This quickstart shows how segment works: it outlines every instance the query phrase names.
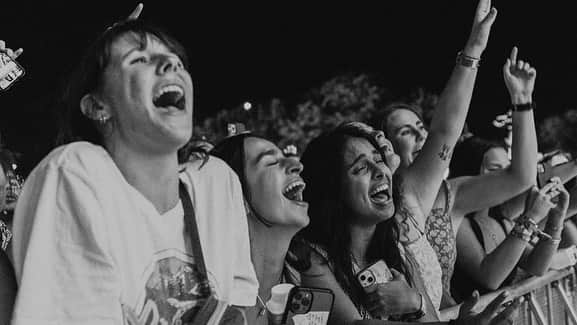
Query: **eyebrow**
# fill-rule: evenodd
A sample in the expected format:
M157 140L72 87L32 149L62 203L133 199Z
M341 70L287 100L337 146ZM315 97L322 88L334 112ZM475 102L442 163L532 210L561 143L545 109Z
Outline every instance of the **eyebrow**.
M134 52L136 51L140 51L142 50L138 47L134 47L136 48L133 48L126 53L121 57L121 61L123 61L130 55Z
M255 164L259 162L266 156L275 156L277 152L278 151L274 148L272 148L270 149L260 153L256 158L254 161L255 161Z
M394 130L394 133L396 133L401 129L405 127L409 127L412 125L410 124L405 124L403 125L402 125L398 127ZM424 125L422 121L421 120L417 120L416 125L416 126L420 126Z
M367 157L366 156L365 154L360 154L352 163L347 166L347 170L351 168L359 161L363 158Z

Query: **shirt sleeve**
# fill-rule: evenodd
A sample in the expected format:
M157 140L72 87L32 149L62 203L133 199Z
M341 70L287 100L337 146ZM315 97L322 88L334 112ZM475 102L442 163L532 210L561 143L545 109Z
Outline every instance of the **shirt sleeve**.
M231 304L238 306L254 306L256 302L256 297L258 293L258 280L255 273L251 258L250 242L248 228L248 224L241 185L237 176L231 169L230 172L232 183L230 195L232 199L233 209L237 214L233 216L234 227L235 245L236 253L232 256L236 257L234 278L232 295L231 296Z
M94 189L88 181L78 173L55 166L46 165L42 168L37 168L25 182L14 216L14 237L12 245L15 271L19 287L12 321L13 325L28 324L120 324L123 318L120 305L119 280L107 246L106 233L101 205Z

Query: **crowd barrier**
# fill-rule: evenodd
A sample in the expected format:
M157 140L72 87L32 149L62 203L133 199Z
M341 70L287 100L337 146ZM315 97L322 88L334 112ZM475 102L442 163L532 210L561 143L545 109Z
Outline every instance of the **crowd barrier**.
M539 277L531 277L509 286L487 294L480 297L480 308L483 308L498 295L505 290L509 291L510 295L514 297L524 296L525 299L519 310L518 315L513 324L518 325L562 325L566 324L577 325L577 315L575 311L577 308L577 277L573 266L563 270L550 271L544 275ZM441 310L441 319L446 320L457 318L459 306L453 307Z

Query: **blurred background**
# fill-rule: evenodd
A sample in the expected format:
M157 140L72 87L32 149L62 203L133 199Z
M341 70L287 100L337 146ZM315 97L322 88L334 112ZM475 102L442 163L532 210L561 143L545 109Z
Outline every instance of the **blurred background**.
M184 44L191 60L191 72L195 85L195 135L215 141L226 132L226 122L240 121L284 145L295 144L299 149L322 128L347 118L370 118L387 102L403 98L432 108L452 69L457 52L462 49L467 40L477 0L442 1L404 1L373 3L301 3L293 2L236 4L165 1L145 1L142 19L165 28ZM56 3L11 2L2 5L2 38L12 49L25 48L19 60L27 75L6 92L0 94L0 131L4 145L21 154L21 167L24 175L52 148L55 131L54 115L58 113L57 100L63 78L74 65L88 44L110 24L128 15L136 5L136 1ZM509 100L501 75L502 65L514 44L520 48L520 58L528 60L538 71L535 99L537 122L576 106L577 89L577 34L577 1L492 1L499 12L487 49L482 59L468 120L469 127L473 133L489 138L503 136L490 124L496 115L507 111Z

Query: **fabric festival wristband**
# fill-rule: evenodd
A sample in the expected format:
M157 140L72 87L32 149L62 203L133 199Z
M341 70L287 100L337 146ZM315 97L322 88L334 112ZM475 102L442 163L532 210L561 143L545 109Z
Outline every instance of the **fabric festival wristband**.
M528 111L533 110L533 104L531 103L527 103L523 104L513 104L512 106L512 110L513 112L517 112Z

